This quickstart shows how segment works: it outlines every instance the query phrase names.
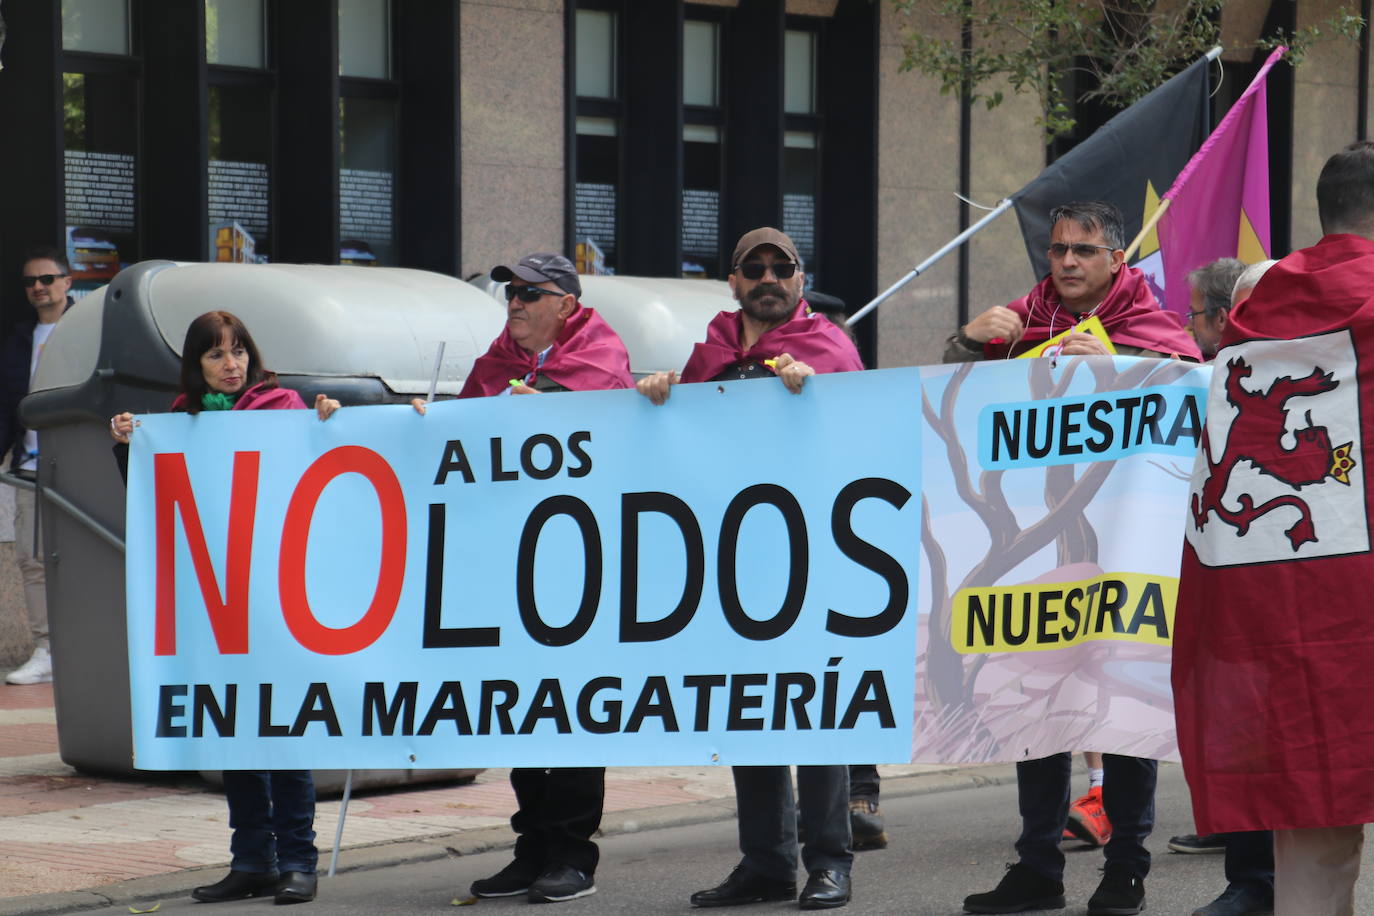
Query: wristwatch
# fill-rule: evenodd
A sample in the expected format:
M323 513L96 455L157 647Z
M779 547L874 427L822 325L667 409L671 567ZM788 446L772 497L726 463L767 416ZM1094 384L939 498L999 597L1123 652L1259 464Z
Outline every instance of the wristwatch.
M966 335L962 326L956 331L955 338L958 344L965 349L971 352L982 353L984 350L984 343L976 341Z

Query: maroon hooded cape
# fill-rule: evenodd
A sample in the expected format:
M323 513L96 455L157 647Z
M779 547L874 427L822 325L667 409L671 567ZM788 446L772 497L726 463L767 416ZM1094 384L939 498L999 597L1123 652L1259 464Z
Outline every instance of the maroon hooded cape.
M263 383L258 383L245 390L237 399L232 410L270 409L304 409L306 405L298 393L291 389L280 387L263 388ZM187 396L183 393L178 395L170 407L172 411L186 411Z
M1182 326L1177 315L1161 309L1140 269L1123 266L1116 274L1105 299L1091 313L1100 320L1113 343L1201 361L1201 354L1195 342ZM984 344L986 358L998 359L1016 355L1073 327L1081 319L1065 307L1051 276L1046 276L1028 295L1007 305L1022 319L1025 330L1021 338L1009 348L1006 344Z
M580 304L567 321L538 373L572 391L613 389L633 387L627 352L621 339L595 311ZM504 328L486 353L477 359L460 393L459 398L492 396L509 387L511 379L522 378L536 369L537 356L523 349L510 336L508 328Z
M722 311L708 324L706 340L697 344L681 374L681 381L685 383L710 381L729 367L741 362L773 359L785 353L809 365L818 373L862 370L863 366L855 345L841 329L826 318L809 313L803 299L787 322L766 332L747 350L742 347L742 319L739 311Z
M1374 604L1369 597L1374 568L1369 519L1374 486L1369 464L1374 433L1374 243L1356 235L1331 235L1270 268L1248 300L1232 310L1214 366L1206 428L1193 479L1175 625L1172 676L1180 751L1191 790L1197 832L1328 827L1374 822Z

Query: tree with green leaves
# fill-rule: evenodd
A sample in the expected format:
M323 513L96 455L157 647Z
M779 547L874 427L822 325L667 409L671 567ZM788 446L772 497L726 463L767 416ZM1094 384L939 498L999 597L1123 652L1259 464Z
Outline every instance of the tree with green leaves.
M956 93L992 109L1004 100L1000 79L1016 93L1034 92L1039 96L1042 114L1036 121L1046 129L1047 141L1072 131L1076 123L1073 113L1075 74L1088 76L1080 83L1091 87L1077 94L1077 102L1094 101L1120 108L1128 106L1219 43L1222 0L970 0L891 0L898 12L913 18L913 25L904 31L903 71L914 70L939 79L942 93ZM1288 45L1287 59L1296 66L1317 42L1330 39L1356 39L1365 23L1358 13L1342 5L1326 21L1291 32L1280 30L1260 37L1252 47L1258 51ZM918 12L924 25L914 24Z

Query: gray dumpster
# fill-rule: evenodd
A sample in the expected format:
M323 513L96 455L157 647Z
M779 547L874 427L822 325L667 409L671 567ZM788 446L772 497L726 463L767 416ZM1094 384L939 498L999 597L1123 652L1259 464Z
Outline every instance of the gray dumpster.
M109 419L117 411L165 412L178 388L180 351L186 328L194 317L212 309L227 309L242 318L261 350L264 363L309 403L322 390L347 405L404 402L427 393L440 340L445 344L438 391L456 395L472 364L504 326L504 309L471 285L446 276L415 270L335 266L150 263L134 265L69 309L48 341L30 395L21 403L22 420L42 436L39 472L54 669L54 693L61 758L86 772L120 775L133 773L122 546L125 490L110 450ZM388 782L425 778L433 773L396 771ZM477 772L448 770L444 779Z

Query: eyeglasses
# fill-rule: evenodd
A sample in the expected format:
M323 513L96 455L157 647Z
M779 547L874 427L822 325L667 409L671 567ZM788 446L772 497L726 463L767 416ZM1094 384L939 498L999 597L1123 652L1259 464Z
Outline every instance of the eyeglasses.
M538 301L541 296L545 295L562 297L566 293L547 290L532 286L516 286L508 283L504 288L504 295L508 302L517 296L522 302L531 303Z
M1050 258L1056 260L1062 259L1071 250L1077 259L1086 259L1094 257L1099 250L1110 252L1115 250L1112 246L1098 245L1083 243L1076 243L1071 245L1060 243L1054 243L1049 246L1047 253Z
M777 279L782 280L789 279L794 276L798 268L796 263L788 261L782 261L766 264L761 261L750 261L737 265L736 271L745 278L754 281L762 279L766 272L770 270Z
M34 276L28 276L26 275L22 277L24 288L30 288L39 283L45 286L50 286L59 278L63 278L69 275L65 273L60 274L46 274Z
M1191 311L1188 314L1188 319L1191 320L1195 319L1199 316L1204 316L1208 313L1204 308L1203 310Z

